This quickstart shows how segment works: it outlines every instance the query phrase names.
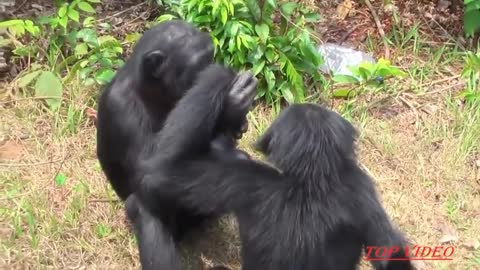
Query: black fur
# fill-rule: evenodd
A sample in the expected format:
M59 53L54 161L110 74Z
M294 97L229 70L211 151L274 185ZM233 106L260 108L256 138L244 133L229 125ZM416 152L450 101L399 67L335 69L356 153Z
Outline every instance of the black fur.
M249 156L245 152L235 149L229 137L222 134L232 134L239 129L252 102L255 94L256 81L250 74L242 73L238 75L229 69L216 65L211 65L199 74L199 79L193 88L189 90L172 111L165 122L162 132L157 134L153 142L161 141L166 144L156 145L162 150L147 154L157 156L157 153L165 153L165 157L176 156L196 159L203 156L208 156L213 162L233 162L237 160L248 160ZM178 257L175 251L177 239L188 229L199 227L209 217L216 217L218 213L205 211L198 213L192 212L189 206L185 207L170 196L157 195L151 192L141 192L149 189L150 181L142 181L140 191L133 194L127 199L126 207L129 218L132 222L139 242L140 256L143 269L179 269ZM143 178L143 174L148 173L151 163L148 158L139 168L139 179ZM197 130L201 132L195 134L201 143L186 141L180 138L188 138L183 134L191 134ZM182 174L183 168L178 164L178 171L171 174L172 181L176 178L176 173ZM168 132L175 130L180 134ZM212 143L211 137L217 137ZM160 193L169 193L167 189ZM191 175L193 180L197 175ZM198 126L205 124L205 128ZM182 123L176 121L181 119Z
M358 167L354 150L355 130L350 123L334 112L313 104L294 105L283 111L256 144L257 148L266 155L268 160L275 168L250 160L217 160L199 150L209 145L207 138L215 138L214 120L223 118L217 100L213 100L210 106L188 103L184 103L174 110L167 120L167 125L157 143L166 151L156 153L147 163L146 173L139 191L148 202L148 206L158 206L157 197L172 202L171 207L181 205L196 210L198 214L234 212L238 220L242 245L243 269L248 270L319 270L354 270L359 262L364 246L405 246L406 242L401 233L394 228L379 201L372 180ZM413 269L409 261L384 261L373 261L375 269L402 270ZM403 249L391 257L405 257ZM149 233L153 238L162 239L162 235L155 236L155 231ZM195 111L192 115L186 116L187 111ZM153 245L144 250L155 249Z
M137 43L130 57L103 92L100 98L98 111L97 154L100 164L113 188L120 198L124 201L138 186L138 182L133 179L136 169L136 163L141 153L157 151L154 144L150 142L155 133L160 131L167 115L172 109L176 103L193 84L199 72L213 62L213 45L208 34L198 30L191 25L181 21L168 21L160 24L146 31ZM245 130L245 126L240 128L241 132L224 135L214 142L213 148L219 149L218 155L226 157L240 155L244 156L244 152L235 152L235 138L239 138Z

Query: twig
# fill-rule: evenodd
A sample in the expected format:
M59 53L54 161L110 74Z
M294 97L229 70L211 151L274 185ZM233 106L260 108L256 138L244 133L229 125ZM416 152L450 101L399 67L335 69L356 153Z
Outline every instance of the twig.
M360 25L356 25L353 27L344 34L341 38L339 42L340 45L342 45L346 40L359 26Z
M105 199L93 199L88 201L90 202L88 203L114 203L119 202L119 200Z
M299 30L303 31L307 31L308 32L304 27L301 27L299 26L291 20L286 15L281 12L280 13L283 18L284 18L291 24ZM321 43L322 39L313 33L309 32L309 35L314 38Z
M451 41L452 41L463 50L466 50L464 46L459 42L458 43L458 39L455 38L443 27L433 18L430 18L430 20L434 22L448 37ZM422 19L427 26L433 34L436 34L434 30L430 27L429 23L423 14L423 12L421 12L419 8L417 8L417 12L419 13L422 18Z
M30 97L14 99L6 101L4 101L0 102L1 105L3 105L16 102L19 101L38 100L36 99L59 99L66 100L65 98L56 96L37 96L33 97Z
M415 127L418 128L419 122L420 117L418 111L413 104L403 97L402 96L398 96L398 99L408 106L414 113L416 118Z
M377 27L380 35L384 44L385 56L386 60L390 58L390 51L386 36L378 16L375 11L372 5L369 0L363 0L366 2L365 3L369 9Z
M63 157L62 159L54 160L45 162L31 163L0 163L0 167L24 167L35 166L46 165L54 163L56 163L64 161Z
M449 77L440 79L438 80L433 81L421 84L420 86L423 87L429 85L429 86L440 83L447 81L453 80L458 78L462 75L456 75Z
M100 21L104 21L110 19L114 17L118 17L119 16L136 8L146 4L146 2L143 2L136 5L132 6L128 8L113 14L104 18L99 20Z
M54 181L56 177L59 173L64 164L67 159L67 155L65 155L62 161L56 171L53 177L53 179Z
M435 90L423 93L415 94L418 96L422 96L429 95L442 92L451 88L457 87L458 86L463 85L466 83L464 82L460 82L452 85L449 85L440 89Z

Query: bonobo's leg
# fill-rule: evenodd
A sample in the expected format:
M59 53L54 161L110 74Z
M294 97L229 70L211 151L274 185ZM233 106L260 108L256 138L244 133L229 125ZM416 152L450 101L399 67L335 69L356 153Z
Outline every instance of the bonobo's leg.
M153 270L162 269L175 270L180 269L180 265L176 250L175 242L171 233L158 217L152 216L148 209L145 209L137 198L135 194L131 194L125 202L127 215L134 229L136 237L138 242L140 259L142 267L142 270Z

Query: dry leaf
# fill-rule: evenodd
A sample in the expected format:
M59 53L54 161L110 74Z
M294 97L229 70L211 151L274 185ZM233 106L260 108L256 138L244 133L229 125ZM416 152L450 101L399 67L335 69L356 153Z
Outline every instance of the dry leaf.
M477 240L472 240L474 239L470 240L469 240L463 243L462 242L462 246L463 246L471 250L475 250L479 248L480 248L480 242Z
M344 0L343 2L338 5L336 10L338 18L343 20L344 19L346 18L352 9L353 8L353 4L351 0Z
M476 160L476 162L475 163L478 168L480 168L480 160Z
M439 241L441 242L439 243L445 244L443 243L454 242L458 239L455 235L450 234L446 234L442 236Z

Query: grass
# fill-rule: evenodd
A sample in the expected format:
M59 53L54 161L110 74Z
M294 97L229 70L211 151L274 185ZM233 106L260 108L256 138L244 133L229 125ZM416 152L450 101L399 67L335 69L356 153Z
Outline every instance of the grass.
M397 81L388 81L384 91L376 92L367 91L353 102L334 102L335 109L354 122L361 132L359 147L361 162L373 176L384 205L392 219L413 243L424 246L455 245L454 261L420 262L421 269L480 269L480 196L479 151L480 131L480 101L467 105L460 104L457 95L465 84L459 77L461 66L461 55L455 47L449 45L431 46L427 36L423 35L416 25L408 29L397 28L390 38L396 57L408 74L407 78ZM13 103L3 104L0 110L0 137L2 141L0 149L0 266L10 269L60 269L75 268L98 269L134 269L139 267L136 243L119 202L104 178L95 155L95 128L87 113L87 107L95 107L96 90L80 88L75 80L68 87L65 105L59 113L53 114L46 111L38 100L26 98ZM240 265L238 258L239 241L236 234L237 226L233 217L224 217L200 242L182 251L188 269L200 269L203 264L223 263L237 269ZM250 129L240 143L241 147L252 153L251 144L267 127L276 114L270 110L259 106L249 115ZM381 43L369 38L369 44L374 47Z

